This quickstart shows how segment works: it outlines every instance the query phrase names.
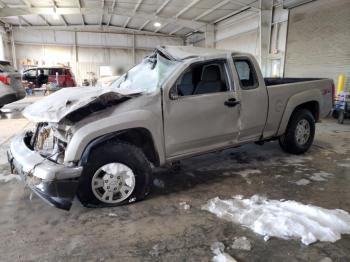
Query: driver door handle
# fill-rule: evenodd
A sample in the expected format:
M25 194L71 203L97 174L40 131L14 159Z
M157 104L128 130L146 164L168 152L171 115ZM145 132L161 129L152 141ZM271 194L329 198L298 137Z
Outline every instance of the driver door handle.
M234 107L239 104L240 104L240 101L238 101L234 98L231 98L224 102L224 105L230 107Z

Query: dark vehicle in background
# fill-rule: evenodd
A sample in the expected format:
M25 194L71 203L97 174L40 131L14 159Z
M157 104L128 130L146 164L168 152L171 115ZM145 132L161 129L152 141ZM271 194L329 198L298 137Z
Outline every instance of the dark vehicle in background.
M10 62L6 61L0 61L0 108L5 105L24 98L26 94L25 90L22 85L21 78L21 74L16 71L11 65Z
M42 84L46 84L50 82L52 83L56 83L58 87L75 87L76 83L74 75L69 67L36 67L34 68L27 69L23 71L22 80L31 83L34 88L41 88Z

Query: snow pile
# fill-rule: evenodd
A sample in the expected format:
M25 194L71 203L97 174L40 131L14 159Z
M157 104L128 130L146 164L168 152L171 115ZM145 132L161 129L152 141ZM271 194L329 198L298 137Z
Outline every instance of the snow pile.
M251 249L251 244L249 240L246 237L242 236L244 237L235 238L233 244L231 246L232 249L237 249L241 250L250 251Z
M212 258L212 262L238 262L228 254L224 252L225 247L223 243L221 242L215 242L211 245L211 249L215 256Z
M295 201L287 201L269 200L260 196L256 195L250 198L243 199L240 195L227 200L222 200L217 197L208 201L208 203L201 208L215 214L219 217L242 225L265 237L264 239L269 239L269 237L277 237L285 239L296 238L301 238L302 243L308 245L319 240L322 241L334 242L340 239L342 233L350 234L350 214L340 209L330 210L315 206L302 204Z

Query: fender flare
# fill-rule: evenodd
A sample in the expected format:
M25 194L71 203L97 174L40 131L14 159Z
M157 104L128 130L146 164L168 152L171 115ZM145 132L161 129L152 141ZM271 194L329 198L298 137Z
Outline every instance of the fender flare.
M282 117L277 133L277 137L284 134L290 119L295 109L299 106L306 103L311 102L317 102L320 107L321 96L321 92L320 91L316 89L311 89L313 90L309 90L296 94L289 98Z

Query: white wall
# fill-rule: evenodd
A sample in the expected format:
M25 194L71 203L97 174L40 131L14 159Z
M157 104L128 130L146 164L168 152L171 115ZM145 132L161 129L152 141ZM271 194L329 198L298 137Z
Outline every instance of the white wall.
M259 44L259 16L257 12L244 12L216 24L215 35L216 48L234 51L252 53L257 59L260 53Z
M302 6L295 8L290 11L289 31L287 44L286 67L286 76L293 77L325 77L332 78L336 84L339 73L344 73L347 78L347 87L350 91L350 0L319 0Z
M23 68L20 63L24 60L28 59L37 61L39 65L56 65L59 63L71 66L74 73L79 83L84 79L88 78L88 72L94 72L96 77L99 78L99 70L100 66L111 66L116 73L124 72L134 65L133 46L133 34L102 33L61 31L43 30L15 29L14 34L17 62L19 69ZM135 62L137 63L153 50L157 45L182 45L184 41L180 38L157 36L135 35Z

